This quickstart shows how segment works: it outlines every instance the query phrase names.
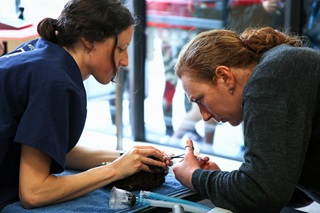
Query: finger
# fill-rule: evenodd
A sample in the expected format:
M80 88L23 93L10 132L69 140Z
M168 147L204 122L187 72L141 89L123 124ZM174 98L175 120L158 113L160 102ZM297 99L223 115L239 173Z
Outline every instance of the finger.
M209 160L205 158L197 158L197 162L198 160L199 164L202 164L208 162Z
M166 157L170 157L176 155L173 153L168 154L167 152L163 151L162 152L163 156Z
M149 157L150 158L151 156L158 159L160 161L164 161L164 157L161 151L159 151L159 150L152 147L146 148L141 148L135 147L134 149L134 153L138 154L145 157Z
M149 150L151 149L156 150L159 152L163 152L157 148L153 147L155 146L145 145L136 145L132 148L137 148L143 150L143 149L146 150L150 149Z
M165 160L159 161L161 160L155 160L151 158L147 157L144 161L143 163L149 165L151 165L161 167L165 167L167 166L165 162L163 161Z
M207 161L209 161L211 159L207 156L203 157L197 157L198 160Z
M156 158L158 161L165 162L165 156L161 155L163 154L155 153L150 154L145 156L149 158L152 157L154 158L152 159Z
M202 165L201 168L205 170L209 170L210 168L208 163L206 163Z
M193 154L194 148L192 140L188 139L186 142L186 144L185 148L187 152L188 154L188 152L192 152Z
M169 160L166 160L165 162L167 166L172 166L173 165L173 161Z

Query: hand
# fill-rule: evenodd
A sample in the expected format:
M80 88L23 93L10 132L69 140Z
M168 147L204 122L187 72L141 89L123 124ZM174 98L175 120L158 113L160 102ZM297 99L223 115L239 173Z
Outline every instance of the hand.
M208 170L217 170L221 171L220 167L214 162L213 161L205 160L207 158L202 158L203 162L203 163L199 165L201 165L201 169ZM200 160L199 162L201 162Z
M120 174L118 179L122 179L136 173L141 170L149 172L153 172L149 167L148 165L158 166L163 168L168 169L167 166L166 162L164 162L164 158L163 153L159 150L151 146L134 146L132 149L125 153L120 157L110 164L109 166L113 166ZM155 160L149 157L154 157L158 159L160 160ZM170 162L167 163L170 164Z
M173 171L177 180L183 185L191 190L195 190L194 189L192 185L192 180L191 182L193 172L197 169L218 170L220 170L219 166L213 162L209 161L209 157L199 158L198 157L194 155L194 149L192 140L187 140L186 145L186 151L184 159L180 161L175 163L173 167Z
M173 153L169 154L168 154L164 151L162 151L162 153L165 159L164 162L165 162L167 166L172 166L173 164L173 163L172 159L165 158L167 157L174 156L174 154Z
M192 140L188 139L186 143L186 149L185 156L181 161L177 162L173 165L173 171L177 180L183 185L188 188L192 190L194 190L191 180L192 176L192 173L197 169L201 168L200 164L201 162L203 166L205 164L204 161L200 160L199 159L200 163L198 161L196 156L194 154L194 149Z

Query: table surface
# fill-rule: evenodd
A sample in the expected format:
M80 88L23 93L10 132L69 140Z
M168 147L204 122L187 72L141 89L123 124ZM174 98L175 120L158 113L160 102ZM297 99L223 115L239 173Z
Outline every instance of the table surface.
M29 210L24 209L19 201L18 201L7 206L0 212L5 213L17 212L22 213L44 213L42 212L50 213L54 213L61 212L65 213L84 212L97 212L95 213L116 212L118 213L123 212L127 213L129 212L133 213L140 212L162 212L160 208L155 209L149 206L143 206L137 205L133 207L128 209L119 210L114 210L109 207L109 199L111 188L111 186L106 186L92 192L76 199L65 202L50 205ZM186 199L193 195L192 199L189 200L197 201L202 199L195 193L186 188L179 183L175 178L173 174L169 174L166 176L166 180L161 186L154 188L153 192L169 196ZM66 171L58 175L65 175L78 173L78 171L70 170L66 170ZM133 191L132 193L138 196L140 191ZM166 209L166 212L171 211L171 209Z

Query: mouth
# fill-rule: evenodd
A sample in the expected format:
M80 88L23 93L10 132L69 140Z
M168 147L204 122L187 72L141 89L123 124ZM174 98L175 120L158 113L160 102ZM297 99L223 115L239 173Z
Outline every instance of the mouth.
M229 121L228 119L224 118L220 118L218 121L218 122L223 123L225 123Z
M114 82L115 82L117 77L118 71L115 69L114 68L113 74L111 78L111 81Z
M223 123L226 123L228 121L225 119L221 119L222 124Z

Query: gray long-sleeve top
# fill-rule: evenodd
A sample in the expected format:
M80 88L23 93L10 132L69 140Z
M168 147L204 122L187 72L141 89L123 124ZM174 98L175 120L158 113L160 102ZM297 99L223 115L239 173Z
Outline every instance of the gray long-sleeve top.
M192 183L196 192L212 201L214 205L236 212L278 212L286 206L296 188L306 193L309 197L318 202L320 201L320 97L319 89L320 77L320 52L307 48L280 45L263 54L258 64L255 68L243 92L243 100L242 105L243 109L244 135L245 148L244 161L238 170L228 172L220 171L196 170L192 176Z

